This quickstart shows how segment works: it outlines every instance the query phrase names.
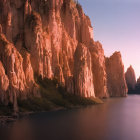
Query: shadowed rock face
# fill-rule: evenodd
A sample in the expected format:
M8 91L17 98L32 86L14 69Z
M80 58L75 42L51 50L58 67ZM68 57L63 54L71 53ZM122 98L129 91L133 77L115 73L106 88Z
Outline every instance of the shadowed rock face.
M129 89L128 95L129 94L140 94L140 77L139 77L136 82L135 87L134 89L130 88Z
M131 90L134 90L136 85L136 79L135 72L132 66L130 66L127 70L125 74L126 81L128 88L129 92Z
M3 101L6 100L12 102L17 98L15 97L27 98L29 94L38 96L38 87L34 79L34 74L43 76L41 78L57 79L59 83L65 86L67 91L70 93L85 97L89 97L94 96L103 98L104 97L108 97L106 69L105 66L104 52L100 43L93 40L93 29L89 17L85 15L80 5L71 0L34 0L30 1L26 0L0 0L0 60L1 64L0 83L0 89ZM119 66L119 71L123 73L117 78L119 84L112 87L121 89L121 87L125 85L123 80L119 80L124 78L122 61L121 66L115 61L112 62ZM117 92L113 94L111 90L111 96L125 95ZM110 62L107 70L113 72L111 68ZM123 88L123 94L126 89ZM115 78L111 80L116 80Z
M127 90L128 91L125 78L124 69L124 65L123 65L121 56L120 52L115 52L110 58L106 58L106 63L107 79L107 83L109 95L112 97L119 96L124 96L124 98L127 94Z
M135 87L135 90L133 90L133 94L140 94L140 76L137 80ZM132 93L132 92L131 91L131 93Z

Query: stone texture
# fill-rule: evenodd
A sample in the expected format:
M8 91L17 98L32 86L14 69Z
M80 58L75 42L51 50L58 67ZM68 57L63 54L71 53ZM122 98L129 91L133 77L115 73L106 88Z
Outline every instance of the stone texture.
M124 65L123 65L121 56L120 52L115 52L111 57L107 58L106 59L106 65L107 79L107 83L109 95L112 97L122 96L123 97L127 96L128 89L127 88L125 77L124 70Z
M10 87L13 88L14 88L20 91L24 91L26 83L25 79L25 75L24 75L22 63L23 63L23 59L19 52L16 49L13 44L12 44L7 40L3 34L1 34L0 37L0 57L4 67L7 75L9 79Z
M91 43L91 44L89 48L91 54L92 62L92 69L94 82L95 92L96 97L105 98L109 96L108 93L107 86L107 82L106 71L105 64L104 51L101 44L98 42L95 42Z
M6 97L6 93L8 90L9 84L9 80L6 74L5 75L5 70L2 63L1 62L0 60L0 100L2 103L6 103L8 101L4 100L6 99L5 95Z
M8 41L4 35L5 34L0 34L0 59L2 63L5 70L5 72L9 80L9 84L7 99L4 100L9 100L9 102L14 103L16 102L16 98L18 97L23 98L27 98L29 94L34 94L35 91L31 90L32 89L36 88L36 86L34 82L34 77L33 72L30 61L30 55L28 54L25 55L24 62L22 56L17 50L13 44Z
M13 102L15 96L21 96L22 98L26 98L28 94L34 90L37 86L34 79L34 75L40 75L44 78L57 79L59 83L65 86L67 91L74 94L79 94L75 92L74 77L75 73L74 62L75 64L74 56L77 45L79 43L89 44L90 40L93 40L93 29L91 25L90 20L84 13L80 5L71 0L47 0L49 1L41 0L26 1L21 0L7 1L0 0L0 12L0 30L1 36L0 61L2 62L8 78L9 80L9 92L10 102ZM86 82L81 81L85 86L85 90L82 91L83 96L94 96L94 87L88 94L87 91ZM86 75L86 65L81 65L83 66L84 76L92 75L92 71L90 70L89 74ZM88 56L90 55L87 48ZM88 80L88 78L84 78Z
M2 72L0 76L5 79L7 78L7 85L3 86L3 83L1 79L1 89L3 93L7 94L7 100L13 103L15 107L15 111L17 111L16 98L18 97L22 98L26 98L33 95L39 96L38 86L35 82L33 75L42 76L42 78L57 79L60 84L66 87L67 92L85 97L90 97L90 96L103 98L104 97L108 97L107 84L107 78L105 64L104 52L102 46L99 42L95 42L93 38L93 29L89 17L85 15L80 5L72 0L24 0L0 0L0 56L1 66ZM109 66L107 70L113 72L111 68L112 63L115 63L117 68L118 68L119 72L123 71L123 66L121 66L114 60ZM124 76L123 74L118 77L117 81L120 77L119 91L121 90L120 86L125 86L123 80ZM115 94L116 96L122 94L117 92L113 94L111 90L110 95ZM117 88L117 84L112 86L110 81L110 87ZM122 91L124 94L124 87Z
M130 66L127 70L125 74L126 82L129 90L134 90L136 85L136 79L135 72L132 66Z
M93 81L92 68L91 59L91 55L87 47L82 44L78 44L78 46L75 53L74 60L75 60L74 65L74 72L75 94L85 97L93 97L91 96L95 97L94 90Z

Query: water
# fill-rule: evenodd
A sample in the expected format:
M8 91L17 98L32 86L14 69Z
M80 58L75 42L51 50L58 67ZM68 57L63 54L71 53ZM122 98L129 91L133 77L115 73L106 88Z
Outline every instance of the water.
M36 114L27 117L19 120L15 122L9 126L3 127L0 131L0 140L140 140L140 95L132 95L125 98L115 98L106 100L104 104L87 107L85 108L69 110L52 112Z

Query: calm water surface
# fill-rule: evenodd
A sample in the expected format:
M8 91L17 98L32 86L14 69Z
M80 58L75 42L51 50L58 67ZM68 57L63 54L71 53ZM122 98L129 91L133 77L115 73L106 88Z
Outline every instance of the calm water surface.
M119 98L107 99L103 105L98 105L87 107L86 108L63 111L50 112L46 113L35 114L19 120L8 126L4 127L0 126L0 140L140 140L140 95L132 95L125 98Z

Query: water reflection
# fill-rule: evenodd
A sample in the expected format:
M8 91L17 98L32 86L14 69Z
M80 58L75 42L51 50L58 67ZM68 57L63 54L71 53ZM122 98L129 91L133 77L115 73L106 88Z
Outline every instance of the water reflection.
M140 138L140 96L133 96L135 95L124 98L117 98L109 99L102 105L97 105L84 108L65 111L50 112L46 113L35 114L23 119L19 120L13 124L8 128L7 127L0 129L0 132L6 132L1 134L0 133L0 137L2 138L2 134L6 134L5 137L7 139L2 139L0 140L139 140Z

